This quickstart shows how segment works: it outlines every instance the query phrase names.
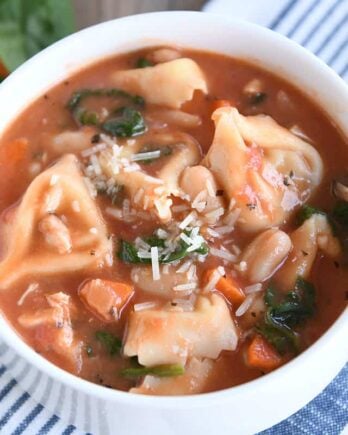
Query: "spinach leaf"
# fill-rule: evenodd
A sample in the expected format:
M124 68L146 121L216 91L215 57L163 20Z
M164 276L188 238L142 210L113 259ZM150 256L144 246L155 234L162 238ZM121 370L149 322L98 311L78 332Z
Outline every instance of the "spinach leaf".
M152 247L159 247L164 248L165 246L165 240L158 237L157 235L153 234L153 235L143 239L149 245Z
M122 107L117 110L114 117L104 122L101 126L102 130L109 134L113 136L120 137L132 137L140 135L146 131L146 127L144 119L139 111L136 110L131 107Z
M279 303L275 303L274 289L267 289L265 297L265 303L269 306L268 312L272 323L276 323L279 325L283 325L289 328L296 326L314 314L315 304L315 290L312 284L300 277L298 277L296 281L294 289L286 294ZM270 292L272 292L271 305L268 305L270 302Z
M133 243L125 241L126 240L120 240L119 243L119 249L117 254L119 258L120 259L124 262L127 263L131 263L135 264L140 263L150 264L151 263L151 259L144 258L140 258L138 255L137 249L134 245Z
M348 230L348 202L342 201L338 201L335 205L332 212L332 217L335 221L335 222L344 227Z
M122 341L117 337L110 333L106 331L97 331L95 335L96 339L103 345L110 355L111 356L113 356L117 354L121 351L122 345Z
M70 0L61 0L57 2L56 0L0 0L0 58L8 69L11 71L21 64L29 57L61 38L74 31L75 26L74 22L72 5Z
M264 337L277 351L280 355L284 355L290 347L292 350L294 347L294 342L292 338L289 340L288 336L283 333L284 332L279 330L273 326L267 324L263 324L256 327L256 331Z
M130 94L120 89L114 88L100 88L98 89L81 89L73 93L68 101L67 106L72 113L74 118L79 124L86 125L92 125L97 126L109 134L120 137L129 137L141 134L146 130L145 122L140 112L131 107L122 107L117 109L115 113L116 117L111 118L101 124L99 113L84 108L80 105L88 98L93 97L107 97L112 99L123 100L140 107L144 106L144 99L139 96Z
M270 286L265 293L264 300L267 307L264 318L264 322L257 327L257 331L261 334L277 349L280 354L284 354L287 351L293 351L297 352L299 347L299 339L298 334L292 329L301 324L315 313L315 289L312 284L298 276L293 290L284 295L280 295L273 286Z
M136 63L136 68L142 68L154 66L154 63L150 61L145 58L139 58Z
M177 249L166 258L161 259L160 262L166 264L183 259L184 258L191 253L187 251L190 245L189 245L185 242L182 240L180 240ZM191 251L200 255L207 255L209 251L208 245L204 242L205 243L202 243L200 247L193 251Z
M185 372L184 368L180 365L176 364L170 365L162 365L151 367L146 367L142 366L136 367L132 367L121 370L120 374L124 377L136 378L141 377L148 375L152 375L158 377L174 377L179 376L184 374Z
M209 251L209 247L204 240L201 245L193 251L188 251L188 249L191 246L181 239L178 240L175 250L169 254L162 254L160 249L165 247L165 241L159 238L155 235L142 239L152 247L156 246L159 247L159 264L168 264L178 260L180 260L193 253L196 253L200 255L207 255ZM140 258L138 255L137 249L133 243L122 240L120 240L118 256L121 260L127 263L140 264L151 264L151 258ZM189 238L192 231L183 231Z
M303 224L306 220L310 218L315 214L318 214L325 215L327 214L323 211L315 207L306 204L301 207L301 208L297 214L296 218L296 222L299 226Z
M136 95L132 95L120 89L116 88L99 88L95 89L81 89L73 93L70 98L66 106L72 111L76 110L84 100L90 97L106 97L110 98L117 99L123 98L136 105L140 106L144 106L144 99L141 97Z

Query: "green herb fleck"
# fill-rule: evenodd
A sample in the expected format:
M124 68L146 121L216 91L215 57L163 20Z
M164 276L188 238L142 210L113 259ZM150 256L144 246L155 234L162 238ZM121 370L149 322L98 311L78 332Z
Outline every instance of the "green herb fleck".
M110 355L111 356L113 356L120 353L122 346L122 341L117 337L110 333L106 331L97 331L95 335L96 339L102 344Z
M335 221L341 225L348 227L348 202L342 201L338 201L335 206L332 212L332 216L335 220Z
M154 66L154 63L150 61L145 58L138 58L136 62L136 68L142 68Z
M315 207L308 205L303 205L302 207L297 214L296 218L296 222L299 226L303 224L307 219L311 218L314 214L326 215L326 213L319 209Z
M184 374L185 372L184 368L181 365L175 364L171 365L162 365L151 367L142 367L144 366L136 367L132 367L121 370L120 374L124 377L136 378L141 377L148 375L159 377L174 377L179 376Z
M164 254L159 253L159 264L167 264L175 261L180 260L193 253L201 255L208 255L209 249L207 243L203 240L200 246L193 251L187 251L190 245L180 238L177 242L176 249L172 253L163 255ZM138 256L137 249L133 243L122 240L120 240L118 253L118 257L123 261L127 263L142 264L151 264L151 258L141 258ZM143 240L152 247L156 246L162 249L165 245L165 240L158 238L155 234ZM191 231L183 231L189 238L191 235Z

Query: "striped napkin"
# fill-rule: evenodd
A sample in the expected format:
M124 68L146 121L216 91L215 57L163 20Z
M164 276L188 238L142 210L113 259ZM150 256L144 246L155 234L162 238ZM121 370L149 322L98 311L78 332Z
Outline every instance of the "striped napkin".
M236 18L244 19L270 28L292 39L312 52L334 69L341 77L348 81L348 0L251 0L247 1L233 0L211 0L204 6L204 11L231 15Z
M217 13L230 14L237 18L245 19L271 28L293 39L313 52L327 63L342 77L348 81L348 0L251 0L247 1L233 0L211 0L205 5L204 10ZM12 435L29 434L44 435L48 434L77 435L86 433L62 420L59 416L48 411L29 394L30 388L23 387L35 383L27 369L20 370L21 359L4 344L0 342L0 434ZM340 435L348 423L348 364L326 389L306 407L285 421L262 433L262 435L276 435L313 434ZM50 383L43 394L50 395Z

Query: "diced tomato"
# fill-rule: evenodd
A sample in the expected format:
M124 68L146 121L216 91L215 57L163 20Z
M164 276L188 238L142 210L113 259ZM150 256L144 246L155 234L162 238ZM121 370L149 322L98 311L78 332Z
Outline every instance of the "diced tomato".
M134 291L133 287L123 282L116 282L99 279L94 279L84 284L79 293L80 297L90 311L104 322L114 322L118 320L122 309L127 303L133 295Z

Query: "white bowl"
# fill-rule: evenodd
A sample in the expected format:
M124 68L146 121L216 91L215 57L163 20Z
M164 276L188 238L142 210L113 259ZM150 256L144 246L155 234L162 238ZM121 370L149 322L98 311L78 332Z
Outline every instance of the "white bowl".
M179 434L201 435L214 433L221 434L251 434L276 424L302 407L322 391L344 365L347 360L348 311L346 310L335 323L316 343L294 360L269 375L237 387L207 394L185 397L155 397L136 395L108 389L80 379L60 369L44 359L24 343L4 318L0 318L0 335L10 347L24 358L15 360L11 357L12 350L2 354L2 361L8 364L13 376L20 374L21 383L35 398L68 422L96 434L116 433L120 435L145 434ZM227 17L193 12L162 12L128 17L103 23L79 32L60 41L34 57L14 72L0 87L0 134L34 100L50 88L81 68L101 58L156 44L174 44L221 53L248 60L285 78L299 87L322 107L348 138L348 89L345 83L320 60L293 42L271 31L249 23L235 21Z

